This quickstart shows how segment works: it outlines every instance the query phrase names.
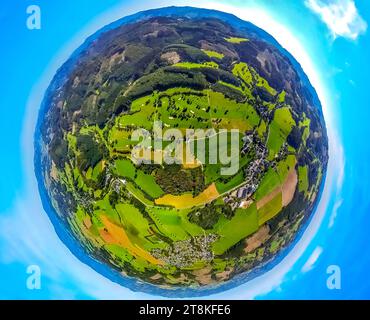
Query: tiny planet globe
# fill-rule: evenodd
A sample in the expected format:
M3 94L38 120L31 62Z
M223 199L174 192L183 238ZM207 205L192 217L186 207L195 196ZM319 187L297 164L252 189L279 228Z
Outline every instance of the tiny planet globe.
M114 281L125 285L129 279L163 289L220 287L244 276L263 270L293 243L312 217L319 198L328 163L328 140L320 102L315 91L297 61L268 34L252 24L225 13L203 9L171 7L143 12L117 21L88 38L85 42L58 71L47 90L40 112L36 135L36 171L45 209L56 228L71 239L65 243L85 262L96 261L114 274ZM81 252L90 259L81 258Z

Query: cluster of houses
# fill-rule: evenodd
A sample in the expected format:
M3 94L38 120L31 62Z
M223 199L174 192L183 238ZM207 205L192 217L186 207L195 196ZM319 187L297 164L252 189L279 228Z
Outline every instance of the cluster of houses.
M252 132L247 132L243 138L242 154L246 155L252 151L256 153L253 161L249 164L245 170L245 178L246 176L245 184L232 193L225 196L224 198L224 202L229 204L234 211L237 207L242 207L244 202L248 201L258 188L264 173L266 172L271 165L270 161L267 160L268 150L262 142L256 133Z
M224 202L229 204L233 210L239 207L244 207L246 203L249 203L252 196L257 190L265 172L271 167L275 167L278 162L286 158L289 152L287 143L284 143L278 154L275 157L273 161L267 160L268 154L268 150L259 137L255 132L247 132L243 138L242 154L246 155L252 151L255 152L254 160L249 164L245 170L245 175L246 179L244 184L238 189L224 197Z
M214 234L205 234L202 236L197 236L193 238L181 241L175 241L171 247L165 251L158 249L152 250L151 254L155 257L165 262L170 265L173 265L179 268L188 267L192 265L198 261L210 261L213 259L213 255L212 251L210 247L213 242L217 240L218 236Z

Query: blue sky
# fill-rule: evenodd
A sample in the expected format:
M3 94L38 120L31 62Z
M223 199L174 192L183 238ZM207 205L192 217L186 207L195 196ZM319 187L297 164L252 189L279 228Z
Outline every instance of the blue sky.
M369 192L370 171L367 165L370 154L367 131L370 114L370 99L368 93L370 42L367 24L370 23L370 6L367 1L339 0L269 0L211 1L196 1L196 6L228 11L254 23L272 34L302 65L316 89L322 102L330 139L330 161L324 193L317 211L310 225L296 246L278 266L261 277L228 292L217 294L212 298L266 299L275 298L289 299L302 298L370 298L370 282L365 275L370 266L370 256L367 252L370 205ZM0 124L2 147L0 189L0 298L41 299L101 298L124 299L155 298L145 294L132 292L106 279L75 258L57 237L51 224L40 203L33 168L33 132L39 104L46 88L56 70L82 42L88 36L110 22L140 10L171 5L194 5L194 1L168 1L69 0L59 1L15 0L1 5L0 18L0 31L3 44L0 54L0 66L4 76L0 79L3 90L0 96ZM41 7L42 29L30 31L26 27L26 7L32 3ZM342 273L342 290L329 290L326 285L326 268L332 264L340 266ZM41 266L41 290L28 290L26 286L26 270L29 265Z

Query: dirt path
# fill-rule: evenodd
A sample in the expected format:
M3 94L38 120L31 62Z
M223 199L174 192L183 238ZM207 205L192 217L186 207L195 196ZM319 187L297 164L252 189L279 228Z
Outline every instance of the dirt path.
M270 229L268 225L264 225L253 235L246 240L246 246L243 250L247 253L249 253L260 247L264 242L270 238L270 237L269 233Z
M283 207L286 207L293 199L297 185L298 181L298 177L295 168L291 169L282 187L282 203Z

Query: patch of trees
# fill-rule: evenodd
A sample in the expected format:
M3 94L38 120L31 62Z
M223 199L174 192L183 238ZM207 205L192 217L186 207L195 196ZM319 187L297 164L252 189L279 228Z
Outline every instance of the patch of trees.
M169 165L164 167L157 170L155 178L157 183L162 189L166 193L175 195L179 195L188 192L192 192L194 197L203 191L205 187L204 176L201 168L190 169L186 170L182 169L180 165Z
M328 158L328 152L327 154L328 146L328 142L326 134L321 130L321 133L325 134L323 135L325 136L317 138L312 134L311 134L307 141L307 148L311 150L320 161L326 166L326 165Z
M121 198L121 194L114 189L114 190L111 191L111 193L109 193L109 202L113 208L118 204L120 199L125 197L122 196ZM103 198L102 195L99 197ZM91 181L90 179L89 181ZM105 198L105 195L104 196Z
M245 248L246 246L245 239L243 239L239 241L239 242L232 246L228 249L221 255L218 257L221 259L231 259L241 257L245 255Z
M78 167L81 171L86 171L90 167L94 168L102 159L108 156L108 151L103 143L99 143L93 135L87 134L80 134L76 136L77 140L77 147L80 153L77 159L77 163Z
M165 48L165 52L173 51L175 50L181 57L183 61L190 61L194 62L199 63L210 61L210 59L207 54L206 54L201 50L200 49L190 45L184 44L174 44L176 45L171 45Z
M144 165L140 165L139 169L142 171L146 174L151 174L155 171L160 168L160 165L156 164L144 164L146 165L142 164Z
M296 126L294 126L291 131L288 137L287 138L287 143L294 148L298 150L299 146L300 147L302 140L302 132L304 128L300 128Z
M200 209L195 210L189 213L188 217L190 222L194 223L206 230L211 230L218 221L223 214L229 220L234 217L234 212L230 205L227 204L219 206L215 205L215 201L208 204L204 207Z
M258 96L264 101L269 102L273 102L275 101L275 97L270 94L264 87L255 87L254 91L254 95L257 96Z
M298 214L299 215L307 206L308 208L307 202L304 198L304 193L299 193L297 189L296 191L293 199L287 207L283 208L281 212L276 216L272 219L268 221L268 224L270 228L270 234L274 233L280 229L280 225L282 221L287 220L288 223L292 223L296 222Z
M98 174L96 181L94 181L94 185L93 188L96 190L100 190L104 188L105 187L106 179L106 169L103 170L103 171Z
M214 91L222 93L224 96L232 100L234 100L241 103L242 101L243 103L246 99L246 97L239 91L230 87L228 87L218 83L216 83L216 84L212 86L212 88Z
M64 185L56 184L53 183L52 186L51 190L53 190L53 196L54 200L58 203L58 207L60 211L61 215L61 217L65 218L69 216L71 212L75 212L77 209L77 205L78 205L74 197L73 196L67 189Z
M202 90L207 88L208 83L205 78L203 74L194 72L192 73L187 72L179 67L180 70L168 70L170 69L158 70L157 72L141 77L135 85L130 92L130 98L134 99L148 95L153 93L153 91L164 91L171 88L184 87L191 88L197 90Z
M228 204L226 204L221 207L221 210L225 217L230 220L234 217L235 213L231 206Z
M68 160L68 142L62 138L60 138L57 136L55 136L50 145L50 152L51 158L58 168L63 168L65 164Z
M206 230L210 230L218 221L221 215L221 212L220 207L218 207L211 203L212 204L208 204L204 207L198 210L193 211L188 215L189 221L197 225Z
M309 167L308 175L309 185L311 186L316 184L318 178L319 170L319 164L317 163L311 163Z

